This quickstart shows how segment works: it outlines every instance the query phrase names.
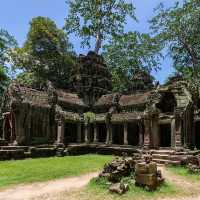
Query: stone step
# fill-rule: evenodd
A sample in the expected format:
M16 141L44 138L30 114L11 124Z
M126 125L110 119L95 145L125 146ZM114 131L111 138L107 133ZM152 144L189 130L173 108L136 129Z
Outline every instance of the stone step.
M163 159L167 160L178 161L183 160L181 159L185 156L180 155L176 155L162 154L153 154L152 157L156 159Z
M29 147L27 146L0 146L0 150L21 150L28 151Z
M176 161L163 159L153 159L153 161L159 164L168 164L175 165L179 165L182 163L180 161Z
M153 154L173 154L176 152L173 150L151 150L149 151Z

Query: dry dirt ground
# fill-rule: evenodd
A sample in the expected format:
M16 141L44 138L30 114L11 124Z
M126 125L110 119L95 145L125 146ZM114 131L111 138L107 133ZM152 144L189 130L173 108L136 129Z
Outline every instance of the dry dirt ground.
M0 191L0 200L83 200L81 199L87 200L92 198L83 195L85 194L81 192L83 190L84 186L88 184L90 180L98 175L98 173L92 173L76 177L63 179L39 183L28 184L24 185L20 185L6 189ZM200 200L200 183L193 182L182 177L176 175L170 172L163 167L161 169L166 179L179 187L183 189L184 192L187 197L180 197L156 199L157 200ZM106 197L104 199L108 200Z

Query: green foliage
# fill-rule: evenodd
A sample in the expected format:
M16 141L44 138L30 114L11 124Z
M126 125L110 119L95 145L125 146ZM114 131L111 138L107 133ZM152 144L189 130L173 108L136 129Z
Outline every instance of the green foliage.
M0 95L1 97L5 89L9 83L9 79L10 80L7 74L8 74L8 69L7 65L10 60L9 59L9 52L11 48L16 47L17 44L15 39L6 31L2 29L0 29Z
M42 17L37 17L32 19L30 23L30 29L28 34L27 39L23 47L14 49L11 53L11 56L14 63L18 68L24 70L23 74L17 78L22 81L21 77L25 77L27 79L21 83L26 83L31 75L31 79L28 84L32 82L38 86L36 87L42 87L46 82L48 80L52 81L57 87L65 88L69 83L69 77L71 69L75 63L74 58L72 46L69 42L64 30L58 29L56 25L51 19Z
M143 188L139 187L135 187L134 180L129 177L125 177L122 181L129 184L129 191L123 195L119 195L110 193L108 189L110 184L108 182L105 178L96 178L92 179L86 189L85 195L88 199L93 197L94 200L100 200L105 198L105 195L108 199L113 200L122 200L120 199L129 200L141 200L154 199L167 197L171 197L175 195L180 195L182 191L182 190L173 184L168 182L166 182L160 187L156 189L158 190L151 192L147 191Z
M176 2L174 6L169 8L165 8L163 4L160 4L156 11L156 16L150 21L152 30L155 35L156 39L162 44L163 48L167 47L169 48L169 52L173 59L174 64L174 68L188 80L190 81L194 88L199 86L200 80L200 36L200 5L199 0L188 0L181 3Z
M85 155L81 156L74 156L59 158L48 158L32 159L16 161L6 161L0 162L0 187L4 187L12 184L16 184L32 182L44 181L66 177L77 176L91 172L99 171L103 167L105 163L110 162L113 158L112 156L90 155Z
M109 44L105 45L103 55L112 73L113 89L115 91L122 91L126 90L131 83L131 80L136 71L140 70L144 70L150 73L154 68L155 70L159 69L159 62L161 57L160 50L160 44L153 38L152 38L147 34L141 34L137 32L129 32L124 34L113 37Z
M85 45L90 47L90 42L92 38L96 39L95 51L97 54L102 45L102 42L110 36L123 33L124 27L126 23L127 16L131 16L132 18L136 20L134 10L133 3L128 3L124 0L83 0L85 1L79 0L68 0L67 2L69 6L70 10L69 9L69 14L66 20L65 27L68 33L74 33L83 39L82 45L85 46Z
M86 124L93 123L95 119L96 115L95 117L95 113L91 112L88 112L84 113L84 120Z

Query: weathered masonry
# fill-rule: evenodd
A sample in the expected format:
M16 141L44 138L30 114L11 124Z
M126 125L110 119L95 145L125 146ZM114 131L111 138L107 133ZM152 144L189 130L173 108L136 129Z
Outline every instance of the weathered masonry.
M2 139L11 145L27 146L45 144L54 144L67 146L71 144L102 144L110 146L125 146L149 149L158 149L162 147L175 149L195 147L200 148L200 119L198 109L194 102L185 82L180 80L170 82L169 84L157 87L153 85L150 77L146 72L138 71L133 78L133 84L126 94L111 93L111 75L102 57L91 52L86 56L81 55L78 59L78 64L75 75L72 77L76 93L57 88L55 88L50 84L47 90L40 91L30 88L24 87L15 82L11 84L5 94L2 108L3 112L3 130Z

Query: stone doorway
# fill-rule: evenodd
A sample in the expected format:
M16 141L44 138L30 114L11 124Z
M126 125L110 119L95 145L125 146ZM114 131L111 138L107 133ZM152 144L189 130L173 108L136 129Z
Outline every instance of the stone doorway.
M106 137L107 131L106 124L100 123L101 124L97 124L97 131L99 142L106 142Z
M200 149L200 121L197 121L195 124L195 144L194 144L197 149Z
M161 129L159 129L160 131L160 147L171 147L171 124L161 124L159 128Z
M113 139L113 144L117 144L122 145L124 144L124 126L121 124L114 124L112 125Z
M71 123L67 122L66 124L65 122L65 127L64 138L64 142L65 144L72 143L76 143L77 141L77 124L75 123Z
M134 146L139 146L139 127L137 123L128 123L128 144Z

